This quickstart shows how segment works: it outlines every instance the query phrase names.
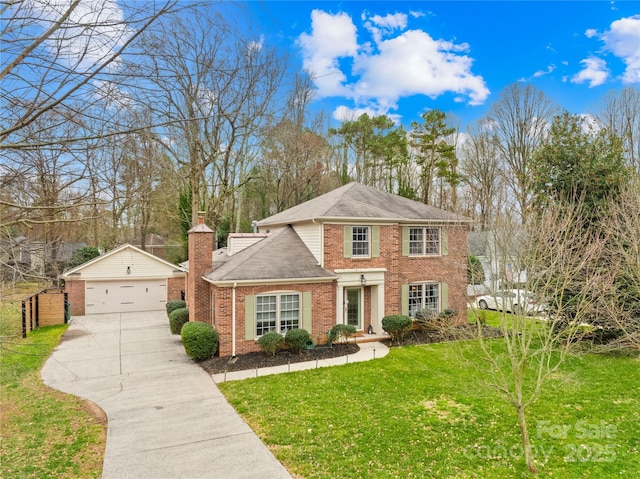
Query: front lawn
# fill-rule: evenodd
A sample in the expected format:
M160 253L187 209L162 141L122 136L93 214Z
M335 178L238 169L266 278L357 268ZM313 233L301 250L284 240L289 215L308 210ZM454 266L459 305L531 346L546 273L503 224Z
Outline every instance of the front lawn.
M0 303L0 334L2 338L0 356L1 406L0 429L2 437L0 444L0 478L85 478L100 477L106 435L104 425L89 412L87 404L80 399L51 389L42 383L39 372L46 359L58 343L67 325L47 327L31 332L25 340L20 337L20 326L21 322L19 302L6 297Z
M469 364L460 361L462 347L465 357L479 357L475 341L394 348L387 357L375 361L220 384L221 390L282 463L298 478L366 478L453 477L476 478L530 477L521 454L520 439L515 413ZM633 358L587 355L569 359L544 390L542 396L529 410L530 431L542 477L640 477L640 393L640 362Z

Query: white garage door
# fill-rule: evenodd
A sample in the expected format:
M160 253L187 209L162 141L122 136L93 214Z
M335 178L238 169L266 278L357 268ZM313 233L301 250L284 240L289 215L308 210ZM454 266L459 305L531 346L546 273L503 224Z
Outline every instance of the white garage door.
M92 281L86 283L85 298L85 315L93 314L161 310L165 309L167 293L166 279L155 280L103 281Z

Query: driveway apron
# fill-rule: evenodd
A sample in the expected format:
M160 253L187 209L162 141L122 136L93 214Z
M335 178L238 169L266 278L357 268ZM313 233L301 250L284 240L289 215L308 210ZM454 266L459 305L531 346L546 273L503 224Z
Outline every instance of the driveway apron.
M162 311L137 313L120 313L74 317L67 332L42 369L42 380L50 387L91 400L107 413L108 429L102 479L147 478L159 479L190 478L291 478L289 474L228 403L209 375L187 357L179 336L171 335L166 314Z

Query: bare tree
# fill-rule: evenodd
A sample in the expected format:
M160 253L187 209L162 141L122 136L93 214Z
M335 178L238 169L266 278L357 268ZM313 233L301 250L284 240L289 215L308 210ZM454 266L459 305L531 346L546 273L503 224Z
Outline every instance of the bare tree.
M184 171L192 199L192 221L196 221L198 211L204 209L213 226L217 225L238 185L242 162L248 148L256 145L255 136L265 120L270 114L283 72L280 60L274 50L270 49L257 38L247 38L220 14L211 9L194 8L189 18L177 17L165 19L144 33L138 56L127 65L128 72L135 77L143 77L147 80L136 93L148 105L152 107L155 118L168 125L160 134L166 138L165 145L178 165L178 171Z
M489 229L495 218L497 203L497 197L499 193L501 178L499 164L499 151L496 140L491 131L490 125L485 119L468 128L468 136L461 148L461 171L464 181L471 191L471 203L473 216L477 216L481 231Z
M489 247L497 264L511 265L511 273L522 281L526 272L523 289L531 291L538 304L547 304L549 314L545 319L527 317L525 308L514 308L517 299L507 300L507 310L519 310L517 314L500 313L499 317L502 340L498 342L485 340L482 333L481 314L476 309L479 344L484 362L474 358L470 360L482 369L482 377L513 406L517 417L526 462L530 471L537 471L531 440L527 410L537 399L552 374L560 368L566 357L574 351L573 347L589 330L581 324L589 319L594 309L590 294L602 294L612 287L611 277L597 266L606 245L602 237L585 235L583 227L590 219L582 217L582 205L575 203L571 205L551 207L535 216L522 228L517 221L498 225L494 241ZM570 290L589 294L579 294L569 298L564 293ZM570 300L571 320L567 322L565 311Z
M635 175L629 184L625 186L617 199L609 208L608 213L604 221L607 234L607 254L609 270L614 279L616 287L608 291L604 296L604 307L602 313L606 315L605 325L623 333L622 337L616 338L606 347L622 347L629 346L640 350L640 176Z
M501 160L505 167L505 179L509 184L523 222L527 219L531 205L532 193L532 173L531 166L533 154L544 137L545 132L549 126L554 115L558 112L558 108L547 98L543 92L530 85L523 86L519 83L514 83L505 88L501 93L497 102L492 105L488 118L494 129L501 155Z
M0 149L34 149L52 145L73 144L80 138L99 137L104 133L81 129L67 129L65 135L34 140L26 129L31 126L43 115L53 109L64 107L73 113L65 121L79 126L88 115L95 120L100 119L101 110L96 111L96 92L105 83L113 82L123 54L151 24L159 18L176 10L177 1L173 0L129 3L124 7L112 0L74 0L67 2L52 2L41 0L24 0L20 1L3 2L2 11L3 20L0 40L3 46L0 97L4 106L0 121Z
M596 117L599 123L622 138L627 164L638 174L640 174L640 91L633 87L628 87L618 91L613 91L603 98L600 110L596 113Z

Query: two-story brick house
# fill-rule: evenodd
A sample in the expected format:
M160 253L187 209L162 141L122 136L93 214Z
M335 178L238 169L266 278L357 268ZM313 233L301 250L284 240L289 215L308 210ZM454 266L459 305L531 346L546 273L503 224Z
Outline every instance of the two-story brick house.
M428 308L437 313L445 309L455 309L461 322L466 316L466 272L468 219L433 207L356 183L350 183L333 191L258 222L260 231L253 234L230 235L228 248L212 252L213 231L201 222L189 234L189 260L187 264L186 297L192 320L207 322L214 325L220 334L220 356L234 355L259 350L256 340L264 333L275 330L283 333L294 326L307 329L315 341L326 342L328 331L336 324L353 324L360 332L382 332L381 321L384 316L394 314L412 315L419 309Z

